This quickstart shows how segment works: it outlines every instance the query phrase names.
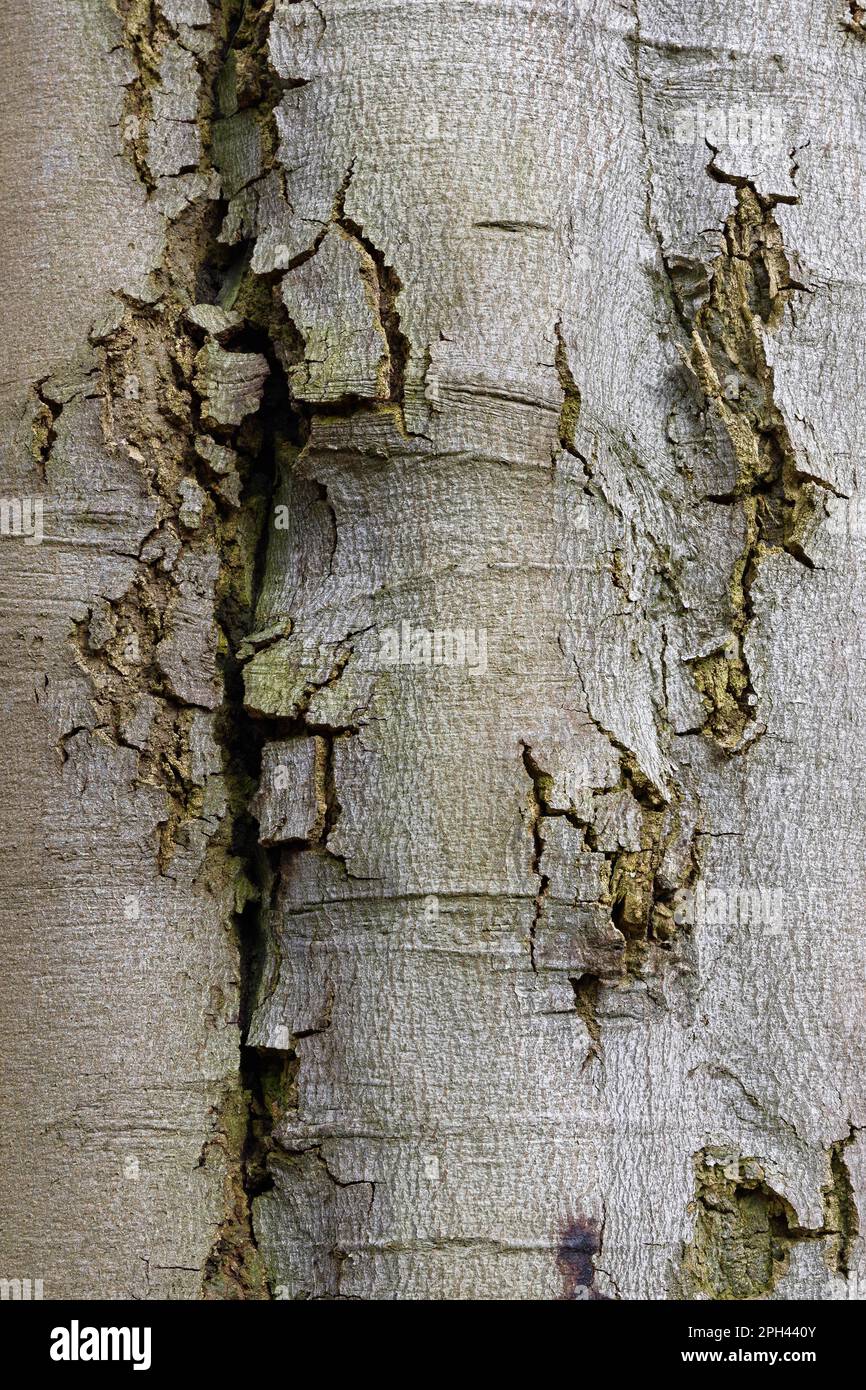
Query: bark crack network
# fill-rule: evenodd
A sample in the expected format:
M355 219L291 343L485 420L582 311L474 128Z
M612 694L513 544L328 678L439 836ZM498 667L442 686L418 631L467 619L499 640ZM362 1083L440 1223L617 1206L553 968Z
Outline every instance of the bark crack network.
M32 423L32 453L39 469L42 483L46 481L47 464L57 439L57 424L63 408L62 393L51 391L50 379L46 377L35 384L34 390L39 404Z
M596 724L619 754L620 776L617 785L589 788L590 810L555 803L553 776L541 766L530 744L522 743L522 761L531 784L528 824L533 846L531 866L539 884L529 936L530 960L536 974L541 968L538 943L551 893L551 876L544 861L550 852L548 827L562 819L578 832L576 854L586 853L601 869L597 895L591 901L605 907L621 943L620 950L608 953L606 966L570 976L577 1011L585 1020L594 1048L599 1042L597 1007L600 986L630 978L647 978L673 949L679 937L691 933L687 915L678 910L682 896L692 888L698 876L698 836L694 827L687 837L687 849L676 857L676 870L669 861L668 851L683 842L683 795L677 790L663 791L641 770L637 758L607 730Z
M359 736L360 717L333 726L310 717L314 696L340 681L355 651L347 634L324 676L304 682L291 717L271 716L244 703L243 672L249 660L286 640L291 624L265 635L252 631L280 458L302 451L313 404L293 399L285 372L303 357L302 336L288 318L279 293L285 272L252 273L250 239L235 253L219 237L230 198L217 207L199 190L170 227L152 301L119 300L116 314L92 335L98 376L88 366L79 389L102 393L106 434L137 464L153 509L153 525L141 545L138 570L124 595L95 604L72 636L78 660L93 682L98 736L136 753L138 780L166 797L155 854L167 878L190 861L229 890L240 966L240 1068L216 1113L199 1161L224 1173L224 1209L202 1279L207 1298L269 1298L253 1225L252 1202L272 1186L273 1127L296 1096L298 1033L282 1047L251 1048L244 1042L263 967L268 919L288 856L322 853L348 864L331 846L341 818L335 766L340 740ZM715 501L744 508L749 540L732 576L733 648L695 662L695 678L707 707L707 732L724 747L736 747L754 716L746 647L756 569L765 554L782 549L809 567L802 534L819 482L800 471L774 390L761 332L774 327L795 290L770 200L739 182L705 305L693 314L680 302L691 331L690 367L727 429L740 466L735 492ZM655 786L631 751L593 719L620 754L618 785L592 788L590 816L552 804L552 779L529 744L522 744L523 765L531 784L528 822L538 887L529 944L532 969L540 972L538 937L551 894L546 825L561 816L604 863L603 903L623 941L621 960L609 973L570 974L576 1008L598 1046L597 1000L602 984L642 974L647 963L690 929L676 920L673 901L697 876L697 832L691 832L687 867L672 877L665 852L683 830L683 796ZM155 7L144 0L117 0L138 70L127 92L125 147L150 195L194 170L211 181L215 95L228 70L242 110L265 115L274 95L262 22L270 7L229 0L222 44L194 53ZM699 1288L772 1288L787 1241L820 1235L835 1243L839 1270L846 1270L858 1225L841 1141L830 1148L823 1228L806 1232L758 1168L722 1185L706 1153L698 1167L699 1224L685 1270ZM375 270L371 290L387 350L386 398L372 406L395 410L405 434L404 404L410 349L397 306L402 287L397 273L346 204L354 172L350 166L327 225L288 270L313 259L331 225L349 238ZM265 845L249 800L261 783L263 750L270 741L315 739L315 819L306 835ZM563 1235L559 1258L566 1290L591 1286L603 1228L580 1217ZM48 471L64 407L56 382L39 383L33 448ZM581 401L557 324L556 366L563 392L558 437L572 454ZM194 119L156 116L168 61L185 74L198 102ZM603 838L613 798L637 827L633 848ZM760 1231L760 1252L753 1256L743 1233L731 1257L719 1248L718 1220L737 1232ZM194 142L160 158L165 123L188 127ZM278 1158L320 1164L334 1186L374 1189L372 1183L340 1183L321 1151ZM78 724L63 735L59 755L66 762L83 730ZM272 155L275 137L263 118L262 141ZM329 1027L329 1006L307 1035ZM338 545L334 508L331 561ZM198 141L202 159L187 158ZM347 410L370 405L346 399Z
M691 660L693 676L706 712L702 731L720 747L732 753L743 745L756 718L756 699L748 657L748 638L754 615L754 586L762 562L773 553L786 553L807 569L815 568L807 550L809 532L820 509L820 492L833 489L799 467L795 449L782 411L774 398L774 373L765 348L765 334L777 328L793 295L807 288L793 277L774 210L779 203L797 199L761 195L750 180L718 170L714 151L707 168L710 176L735 188L735 203L723 229L721 252L709 270L703 303L694 307L695 275L687 263L670 266L680 316L689 327L689 345L683 356L706 401L722 423L735 457L738 477L731 492L710 495L708 501L741 508L747 539L729 577L730 633L719 649Z
M357 877L333 844L341 814L335 763L342 741L359 735L364 708L352 708L339 720L324 719L313 706L322 694L339 685L355 653L354 639L366 631L350 632L331 644L318 670L297 681L289 700L284 693L286 644L294 627L288 619L256 632L255 609L264 569L266 527L260 525L254 561L248 574L248 601L231 636L232 726L248 799L235 812L235 842L248 890L240 907L238 929L243 980L241 1013L242 1061L239 1086L245 1123L231 1130L228 1144L235 1180L225 1220L215 1243L204 1284L209 1297L269 1297L269 1286L258 1256L253 1217L255 1199L275 1186L274 1174L287 1162L316 1162L332 1178L323 1155L296 1155L275 1143L275 1127L298 1103L299 1040L329 1028L332 993L316 1026L263 1045L247 1045L254 1005L267 997L266 963L280 952L271 928L280 883L298 855L323 855L338 863L347 877ZM313 414L324 404L329 412L362 409L371 403L353 398L324 402L298 396L293 389L293 370L305 362L305 336L287 310L283 287L290 274L313 260L332 228L358 248L360 260L376 268L369 287L389 350L388 400L373 402L373 408L395 409L402 420L403 374L408 352L395 302L400 282L357 223L345 216L345 199L352 177L351 167L334 203L331 219L285 270L256 273L249 240L233 251L212 243L212 293L220 313L240 322L237 344L256 352L270 367L262 405L253 415L261 453L269 462L269 491L264 501L263 518L271 512L282 469L295 465L305 450ZM267 57L267 5L244 8L223 61L217 88L228 83L252 108L263 131L262 143L272 164L276 146L268 112L275 93ZM309 822L280 825L281 804L267 775L273 753L282 749L301 750L313 784ZM339 542L337 517L325 486L313 478L329 520L331 568ZM250 673L265 667L267 698L258 704ZM230 217L231 199L221 207L223 236ZM301 788L291 787L288 798L297 799Z
M149 196L159 198L166 178L201 177L203 152L202 135L212 112L201 108L209 102L208 88L213 75L213 57L208 35L211 22L189 15L175 22L169 8L152 0L112 0L124 26L124 51L133 58L133 75L126 87L121 129L124 150ZM227 25L238 0L229 0L225 7Z

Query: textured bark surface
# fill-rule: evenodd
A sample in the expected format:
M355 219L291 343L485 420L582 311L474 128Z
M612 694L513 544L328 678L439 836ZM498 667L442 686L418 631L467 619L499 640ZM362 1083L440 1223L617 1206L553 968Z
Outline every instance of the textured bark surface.
M1 896L11 964L1 990L10 1079L3 1124L7 1273L45 1277L46 1292L276 1298L845 1298L865 1289L863 746L862 267L863 37L845 4L781 6L504 0L280 0L214 8L200 0L61 3L50 18L13 6L0 108L4 177L4 495L45 496L44 542L2 537L10 744Z

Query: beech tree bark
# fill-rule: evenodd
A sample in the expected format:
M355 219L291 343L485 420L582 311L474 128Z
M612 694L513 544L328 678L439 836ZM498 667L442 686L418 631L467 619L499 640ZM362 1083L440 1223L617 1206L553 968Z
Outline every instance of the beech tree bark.
M7 792L0 885L9 964L0 988L7 1077L3 1107L3 1277L44 1279L46 1296L382 1299L862 1298L864 1287L864 760L863 376L864 34L857 5L674 5L653 0L192 0L17 0L2 16L3 572Z

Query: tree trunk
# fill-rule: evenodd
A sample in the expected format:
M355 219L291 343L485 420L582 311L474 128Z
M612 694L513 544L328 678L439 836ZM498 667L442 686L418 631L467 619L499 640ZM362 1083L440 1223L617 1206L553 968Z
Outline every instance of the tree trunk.
M571 0L227 0L221 10L203 0L62 0L47 17L25 2L7 17L0 125L5 138L4 493L45 537L3 534L10 777L2 886L11 962L1 993L9 1060L4 1267L56 1295L406 1299L833 1298L862 1295L864 1276L863 932L863 512L857 482L863 430L860 122L864 57L858 7L835 3L770 17L756 6L587 5Z

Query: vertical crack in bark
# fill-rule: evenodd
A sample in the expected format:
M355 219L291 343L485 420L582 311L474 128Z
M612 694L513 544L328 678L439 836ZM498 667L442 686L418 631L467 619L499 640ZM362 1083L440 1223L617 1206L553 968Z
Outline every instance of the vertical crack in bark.
M599 976L586 972L577 977L569 977L575 1000L575 1010L587 1029L592 1045L589 1055L597 1057L601 1056L601 1029L598 1018L598 1006L602 980Z
M159 84L160 55L157 47L172 33L163 16L157 11L154 0L114 0L115 8L123 20L125 37L134 63L134 75L126 90L122 126L124 151L132 163L141 182L150 193L157 186L148 161L147 132L151 117L153 91Z
M270 1289L258 1249L253 1220L253 1203L274 1185L268 1167L274 1125L294 1090L298 1062L293 1048L260 1048L247 1045L252 1012L265 965L269 918L275 906L283 850L260 844L260 826L250 807L250 796L260 784L262 744L276 731L265 721L252 719L245 709L243 672L245 646L255 625L255 612L265 563L274 493L278 482L281 451L297 445L305 426L293 409L284 366L294 349L279 295L279 276L256 277L249 268L249 247L233 260L215 242L213 248L212 293L226 313L241 323L235 345L263 358L270 368L261 402L248 427L261 472L267 480L256 513L255 544L249 551L242 602L228 593L219 614L228 643L223 662L225 689L223 747L244 791L243 799L235 802L232 850L240 862L242 882L249 887L238 899L235 925L240 959L240 1062L237 1092L229 1095L230 1119L237 1115L235 1128L219 1127L226 1138L231 1194L204 1273L203 1296L219 1298L270 1298ZM213 85L216 101L228 75L237 103L258 104L263 132L270 129L275 90L267 58L267 28L272 6L234 2L227 26L227 39ZM265 144L274 147L273 132Z
M125 47L134 61L133 75L126 88L121 127L123 147L148 195L158 194L166 179L184 175L201 177L203 144L208 144L212 112L206 91L214 70L208 42L211 20L205 25L200 18L189 23L170 18L170 11L156 0L110 0L124 25ZM226 0L222 7L222 27L227 30L240 0Z
M663 789L644 773L635 754L595 717L590 707L585 682L578 667L577 672L583 692L589 717L618 753L620 761L620 783L614 790L628 791L641 808L641 848L639 852L615 854L612 881L621 899L618 924L633 944L626 954L630 966L639 968L648 951L643 942L669 946L682 929L688 930L688 924L678 919L677 904L694 886L700 874L698 821L692 816L685 865L674 875L665 863L666 850L680 838L687 809L686 797L679 786ZM597 842L596 829L591 824L587 830L587 841L593 847Z
M335 201L334 222L353 239L372 261L376 275L375 292L378 305L378 316L387 343L389 371L387 403L396 408L402 432L406 435L405 410L405 378L410 356L410 343L402 330L397 300L403 286L396 270L386 262L384 253L369 237L358 222L347 215L345 208L347 194L351 185L354 169L351 165Z
M844 1151L854 1140L856 1132L853 1127L846 1138L833 1142L828 1152L829 1177L823 1190L824 1214L824 1229L832 1238L831 1255L832 1266L842 1277L847 1278L851 1272L851 1259L855 1241L860 1229L858 1208L854 1186Z
M545 814L544 775L533 760L531 748L523 743L523 764L531 782L531 795L529 819L529 829L533 842L532 871L538 878L539 888L535 900L534 913L529 932L529 946L530 960L533 971L537 972L535 952L537 928L542 915L549 884L549 877L541 870L541 864L544 853L544 839L541 829L541 817Z
M321 854L336 860L350 874L345 858L330 846L341 812L335 772L337 741L357 735L358 724L322 724L310 716L313 698L339 681L354 654L353 632L337 643L327 672L304 683L290 718L256 709L244 687L244 665L287 636L284 624L278 630L254 633L256 604L266 556L267 530L263 523L270 511L282 461L302 454L317 403L294 399L287 375L304 357L304 340L290 319L282 297L283 270L260 275L251 270L252 242L228 253L215 245L211 293L222 312L241 322L231 346L260 356L270 366L262 404L251 420L261 460L266 461L270 490L263 499L256 551L247 586L247 602L222 619L229 643L225 661L227 697L226 741L246 789L246 799L235 808L235 848L250 892L240 908L237 924L242 973L240 1026L243 1041L239 1087L243 1102L231 1141L232 1190L226 1220L218 1233L205 1276L206 1297L269 1297L267 1279L258 1255L254 1223L254 1200L273 1187L272 1164L284 1161L284 1151L275 1152L274 1127L297 1103L299 1040L330 1027L331 994L317 1028L286 1036L284 1047L247 1045L254 1006L262 998L266 960L280 950L270 927L280 883L298 854ZM265 746L295 739L313 740L315 816L302 838L262 842L262 829L250 803L250 792L263 789L262 751ZM228 83L237 101L255 106L268 162L272 164L276 143L269 116L275 93L266 49L270 3L243 6L217 81L218 88ZM347 236L355 239L376 266L379 312L390 350L390 401L402 415L403 373L408 353L394 302L400 285L382 256L344 212L345 195L351 180L351 169L335 202L332 221ZM331 565L338 547L337 518L324 486L319 484L332 526ZM307 251L293 260L289 271L315 255L327 232L325 227Z
M554 362L563 396L558 423L558 438L561 448L575 457L586 467L586 462L577 450L575 443L575 433L581 410L582 399L580 391L570 366L562 326L561 318L555 325L555 355Z
M245 714L240 648L252 627L268 532L266 524L277 473L276 440L289 401L284 375L272 355L270 385L256 419L259 437L259 461L269 481L255 549L251 554L245 603L228 593L218 613L228 641L222 664L225 692L221 723L221 740L227 766L231 768L239 792L233 803L230 849L240 868L234 927L240 962L240 1053L238 1086L229 1091L213 1142L224 1142L228 1181L226 1213L217 1233L204 1273L203 1297L223 1299L269 1298L266 1273L259 1257L252 1218L253 1200L274 1185L266 1169L280 1093L289 1082L293 1059L289 1051L253 1049L246 1044L253 1002L263 970L266 923L279 877L279 851L260 845L258 822L249 809L250 796L258 785L264 731Z
M57 424L63 409L63 400L51 398L49 378L43 378L35 384L34 388L39 404L39 408L34 416L32 427L31 453L39 468L40 479L43 484L47 481L46 473L48 461L57 438Z

